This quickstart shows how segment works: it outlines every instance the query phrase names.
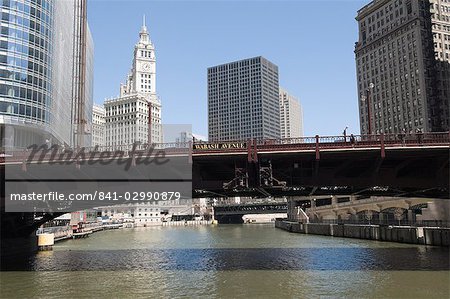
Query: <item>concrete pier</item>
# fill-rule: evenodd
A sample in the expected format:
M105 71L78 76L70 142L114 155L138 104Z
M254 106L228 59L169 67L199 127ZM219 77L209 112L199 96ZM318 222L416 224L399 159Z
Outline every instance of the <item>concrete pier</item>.
M52 250L55 242L55 235L52 233L44 233L38 235L38 248L41 252L42 251Z
M339 237L353 238L393 242L439 246L444 246L448 247L450 244L450 228L426 227L394 226L369 225L351 224L339 224L305 223L294 222L286 220L276 220L275 227L292 232L298 233Z

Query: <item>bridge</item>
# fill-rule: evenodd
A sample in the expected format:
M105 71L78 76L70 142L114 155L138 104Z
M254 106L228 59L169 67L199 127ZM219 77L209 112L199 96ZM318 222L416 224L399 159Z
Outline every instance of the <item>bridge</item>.
M393 209L408 210L414 207L425 205L431 201L430 199L422 198L406 198L402 199L390 197L373 197L357 200L354 198L349 198L349 200L344 202L338 202L333 198L330 205L316 206L314 204L309 208L305 209L307 214L320 220L333 220L338 219L347 220L353 215L363 212L369 211L377 213Z
M287 213L287 202L253 202L255 203L231 204L219 204L214 206L214 217L220 224L225 223L243 223L242 216L252 214L266 214Z
M437 198L448 198L449 174L449 152L450 146L449 133L436 133L401 136L393 135L357 136L351 141L341 136L321 137L275 140L255 140L244 143L234 143L225 150L218 144L194 145L193 158L193 195L197 197L231 197L235 196L258 197L302 196L319 195L349 195L372 196L376 195L409 197L413 196Z
M446 218L446 211L449 207L448 200L440 199L415 198L415 197L406 198L388 197L382 197L358 198L354 197L340 198L332 196L328 203L317 207L315 200L311 200L309 205L304 206L304 201L291 204L288 214L288 218L295 220L303 221L302 214L298 207L303 205L302 209L309 218L308 221L319 222L324 222L328 221L353 223L361 220L365 222L368 218L379 223L390 223L395 222L395 216L400 218L396 220L403 220L412 223L421 222L422 212L428 210L428 205L432 204L441 211L442 217ZM419 217L414 214L414 211L420 211Z
M272 140L251 140L231 142L198 142L159 144L155 148L164 150L165 156L172 159L186 159L191 166L192 181L192 197L223 198L241 196L256 198L271 198L328 195L417 197L449 199L449 161L450 139L449 131L442 133L424 133L408 135L387 134L354 136L350 138L342 136L321 136ZM89 173L89 163L83 163L89 160L100 161L114 161L118 155L130 160L129 165L139 170L146 166L136 165L136 157L145 154L145 144L136 149L129 145L110 148L83 149L89 154L84 156L76 155L79 150L74 150L75 155L68 159L73 163L71 171L73 180L78 180ZM20 178L28 179L41 172L52 166L52 153L47 153L37 161L37 157L30 160L30 152L23 150L18 151L5 149L0 155L0 167L3 181L6 167ZM14 226L12 231L30 232L41 224L33 221L25 212L24 215L9 215L7 226ZM49 220L60 215L57 213L44 215L41 221ZM2 194L2 210L4 211L4 194ZM102 155L107 151L112 155ZM2 218L2 230L5 225Z

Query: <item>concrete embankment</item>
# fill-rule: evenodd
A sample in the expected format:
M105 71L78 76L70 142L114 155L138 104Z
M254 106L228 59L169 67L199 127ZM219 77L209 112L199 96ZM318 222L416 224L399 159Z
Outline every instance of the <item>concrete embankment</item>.
M338 224L304 223L292 222L285 220L276 220L275 227L292 232L298 233L353 238L404 243L432 245L437 246L449 246L450 242L450 228L419 227L399 226L362 225L352 224Z

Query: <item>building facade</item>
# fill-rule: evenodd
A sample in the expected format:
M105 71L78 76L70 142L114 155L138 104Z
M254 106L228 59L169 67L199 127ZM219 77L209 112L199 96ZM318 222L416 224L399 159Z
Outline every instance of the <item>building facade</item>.
M28 0L2 0L0 4L1 8L0 57L0 124L4 126L2 141L6 148L22 148L34 144L60 144L73 145L74 126L73 117L73 99L74 79L77 75L76 57L80 56L81 47L74 47L80 43L75 33L75 29L83 20L78 16L80 0L69 0L65 1L47 0L36 1ZM85 87L84 104L87 108L92 106L93 43L87 26L86 39ZM88 129L90 125L90 109L84 118ZM91 137L86 137L88 144Z
M194 138L192 133L191 132L183 131L185 132L180 132L179 137L176 137L175 142L175 143L179 143L184 144L184 143L193 142Z
M355 47L358 87L361 134L392 133L404 133L438 131L449 131L450 72L450 3L446 0L375 0L358 11L356 19L359 24L359 39Z
M92 112L93 110L92 117L92 146L98 146L100 147L105 145L105 110L103 106L103 105L94 104L93 107Z
M176 220L181 216L194 215L194 207L192 199L181 199L179 200L139 203L125 204L110 206L105 206L97 209L101 212L102 217L106 217L113 220L120 221L133 222L136 227L162 225L162 223L167 221Z
M298 99L293 96L286 91L282 88L280 88L279 96L280 114L280 118L281 138L297 138L303 136L303 112L302 107Z
M222 141L245 140L252 138L280 138L279 83L277 66L263 57L255 57L208 68L208 136L209 141Z
M156 60L154 47L150 39L144 19L144 23L139 34L140 40L135 46L131 71L127 78L126 83L120 86L120 97L111 99L105 101L106 138L105 142L107 146L129 146L137 142L142 144L153 143L162 143L161 110L161 104L156 92Z
M197 142L203 142L207 141L207 138L201 135L197 134L187 131L182 131L184 132L180 132L179 137L176 137L175 139L175 143L180 143Z

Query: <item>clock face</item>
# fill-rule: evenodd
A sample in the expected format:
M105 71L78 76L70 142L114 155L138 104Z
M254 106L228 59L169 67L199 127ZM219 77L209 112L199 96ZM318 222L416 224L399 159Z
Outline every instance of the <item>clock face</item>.
M144 63L141 68L143 72L144 71L150 71L150 64L148 63Z

